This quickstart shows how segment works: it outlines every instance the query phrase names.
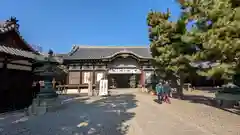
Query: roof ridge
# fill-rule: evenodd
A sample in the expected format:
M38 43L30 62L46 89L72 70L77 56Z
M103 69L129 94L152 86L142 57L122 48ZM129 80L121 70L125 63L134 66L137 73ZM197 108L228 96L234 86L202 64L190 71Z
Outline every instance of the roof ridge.
M96 46L88 45L73 45L76 46L79 48L150 48L146 46L115 46L117 45L113 46L107 46L101 45L103 46L98 46L94 45Z

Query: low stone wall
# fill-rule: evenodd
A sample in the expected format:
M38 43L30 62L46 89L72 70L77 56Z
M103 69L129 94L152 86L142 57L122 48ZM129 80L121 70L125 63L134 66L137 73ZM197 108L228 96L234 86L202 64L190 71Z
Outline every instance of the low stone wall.
M68 89L61 91L57 91L57 93L61 95L62 94L87 94L88 93L88 89L79 89L81 90L75 89Z
M221 87L195 87L196 90L206 91L210 91L214 92L221 89Z
M67 89L65 94L79 94L79 93L78 89ZM88 93L88 89L81 89L80 92L80 94L83 93L85 94Z

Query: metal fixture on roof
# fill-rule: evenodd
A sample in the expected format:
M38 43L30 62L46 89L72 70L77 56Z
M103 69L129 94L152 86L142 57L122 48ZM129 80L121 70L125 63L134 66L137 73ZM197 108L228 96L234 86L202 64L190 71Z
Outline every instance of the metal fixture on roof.
M10 17L11 18L5 21L0 23L0 33L6 33L10 31L15 31L18 35L19 37L24 43L25 44L27 45L28 49L32 51L32 52L36 52L24 39L20 34L19 30L19 26L18 21L16 18L17 17L12 17L14 16Z

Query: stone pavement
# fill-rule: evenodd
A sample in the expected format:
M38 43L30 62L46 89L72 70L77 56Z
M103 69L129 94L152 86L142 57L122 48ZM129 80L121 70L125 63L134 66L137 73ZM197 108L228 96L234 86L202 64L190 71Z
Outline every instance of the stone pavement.
M114 90L112 96L107 98L94 97L89 99L85 98L78 99L67 102L59 109L41 116L35 117L25 117L22 115L10 116L0 119L0 134L3 135L161 135L193 135L240 135L240 116L236 115L205 105L192 103L185 101L172 100L172 105L164 104L160 105L153 101L155 97L137 92L134 89L130 90L118 89L120 90Z

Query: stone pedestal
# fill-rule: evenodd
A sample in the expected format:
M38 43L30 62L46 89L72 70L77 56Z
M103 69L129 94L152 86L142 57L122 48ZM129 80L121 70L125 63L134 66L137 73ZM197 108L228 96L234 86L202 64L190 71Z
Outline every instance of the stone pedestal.
M39 98L35 98L37 99L34 99L32 104L33 105L29 106L27 114L31 116L32 115L42 115L50 111L55 111L53 110L57 108L61 105L61 101L57 98L47 98L43 99Z

